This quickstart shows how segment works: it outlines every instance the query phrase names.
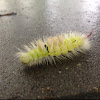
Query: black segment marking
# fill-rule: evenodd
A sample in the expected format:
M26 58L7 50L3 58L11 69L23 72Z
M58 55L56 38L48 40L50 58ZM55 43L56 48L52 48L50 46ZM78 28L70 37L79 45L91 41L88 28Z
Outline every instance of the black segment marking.
M46 49L48 52L49 54L48 46L46 45L44 45Z
M73 51L68 51L70 53Z
M76 40L72 41L75 42L76 42Z

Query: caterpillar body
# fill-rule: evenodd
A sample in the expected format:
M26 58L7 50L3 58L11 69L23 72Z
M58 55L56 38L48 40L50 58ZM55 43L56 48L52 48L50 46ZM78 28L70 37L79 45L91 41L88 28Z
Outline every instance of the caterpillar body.
M20 59L23 64L28 64L29 66L42 64L42 63L46 62L48 65L48 62L51 63L53 62L56 63L55 60L55 56L58 59L64 59L65 57L69 58L73 58L73 56L77 56L79 53L80 52L84 53L85 51L90 49L90 42L88 37L92 34L92 32L88 35L83 34L75 32L76 33L69 33L57 36L51 37L49 37L45 40L39 39L35 42L31 42L29 46L27 46L25 45L24 47L26 51L22 51L21 49L21 51L17 53L17 55Z

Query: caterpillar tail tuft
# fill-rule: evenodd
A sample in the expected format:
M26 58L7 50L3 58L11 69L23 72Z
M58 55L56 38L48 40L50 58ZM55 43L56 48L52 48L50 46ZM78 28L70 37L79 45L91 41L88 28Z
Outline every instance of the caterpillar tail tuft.
M49 37L46 39L45 39L46 41L39 39L38 39L35 44L35 42L31 42L29 46L25 45L24 47L25 51L21 51L17 53L17 57L19 57L21 62L24 64L26 64L30 66L35 65L39 65L45 62L48 64L48 62L52 64L54 61L55 63L55 56L58 59L64 59L66 57L71 59L72 58L75 56L79 55L80 52L84 53L86 51L90 49L90 43L89 39L90 35L94 32L92 32L88 35L83 34L75 32L76 33L69 33L58 35L60 36Z

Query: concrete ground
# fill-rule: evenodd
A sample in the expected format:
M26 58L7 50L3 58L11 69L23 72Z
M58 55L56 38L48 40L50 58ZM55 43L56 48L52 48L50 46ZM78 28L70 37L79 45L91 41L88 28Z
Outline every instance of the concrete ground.
M16 15L8 16L4 16L0 17L0 98L7 99L14 99L18 98L29 99L43 98L47 99L54 98L73 98L77 97L82 98L86 96L86 98L90 97L91 98L94 96L100 98L100 42L100 0L0 0L0 14L2 14L10 12L15 12L18 14ZM94 30L93 34L90 38L92 44L91 49L90 51L86 53L86 55L81 54L79 57L76 57L72 60L65 60L61 62L57 62L57 65L52 65L46 66L45 64L43 65L32 68L25 68L21 63L15 56L16 52L18 52L18 48L23 48L23 45L29 43L33 40L39 37L48 36L53 36L53 35L67 32L72 31L76 31L81 32L85 34L89 34L92 30L93 28Z

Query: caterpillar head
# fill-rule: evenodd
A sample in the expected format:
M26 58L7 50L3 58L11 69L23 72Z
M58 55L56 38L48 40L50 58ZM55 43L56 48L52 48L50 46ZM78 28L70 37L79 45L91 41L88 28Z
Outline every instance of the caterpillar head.
M20 59L23 64L27 64L32 65L32 63L34 60L32 56L27 53L23 53Z

